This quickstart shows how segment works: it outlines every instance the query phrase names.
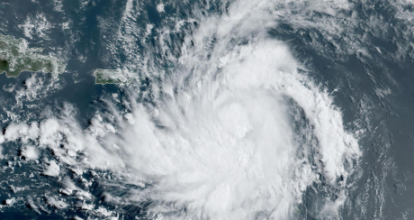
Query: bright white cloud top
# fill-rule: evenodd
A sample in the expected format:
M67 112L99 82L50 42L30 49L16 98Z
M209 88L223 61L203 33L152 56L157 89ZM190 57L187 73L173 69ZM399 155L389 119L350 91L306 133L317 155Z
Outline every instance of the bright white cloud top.
M171 75L162 75L159 84L154 78L153 91L154 104L137 102L137 91L131 87L128 100L121 100L127 111L118 111L113 105L116 100L108 100L107 113L97 112L88 129L82 130L74 118L72 107L68 104L65 108L66 114L48 118L40 123L24 124L12 124L6 128L4 136L6 142L20 138L34 142L38 149L51 148L56 158L45 167L43 174L49 176L60 176L60 164L71 166L81 173L83 169L109 170L123 177L122 181L138 185L146 185L143 190L131 192L129 197L120 198L107 192L107 201L136 203L149 200L153 201L149 214L167 219L232 219L243 220L256 219L262 215L269 219L288 219L295 213L305 191L312 183L324 180L338 192L338 199L327 201L321 216L335 216L339 208L346 198L346 180L353 170L352 166L361 154L357 141L354 136L345 130L340 110L334 106L332 97L312 82L311 78L306 75L307 70L292 56L288 45L267 36L268 28L277 26L274 21L277 11L268 10L275 2L239 0L231 4L226 15L204 17L197 26L185 37L181 52L179 68ZM28 146L23 148L22 154L30 160L38 159L40 151ZM66 177L62 179L66 195L77 189ZM68 205L51 196L47 202L63 210ZM315 3L314 8L321 9L326 6ZM345 8L342 3L332 3Z

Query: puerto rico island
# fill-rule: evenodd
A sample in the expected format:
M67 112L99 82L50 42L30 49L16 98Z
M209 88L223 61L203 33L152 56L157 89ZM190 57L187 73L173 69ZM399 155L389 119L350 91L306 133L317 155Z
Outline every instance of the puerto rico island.
M135 74L125 69L121 69L117 68L119 69L96 69L93 74L95 77L95 83L98 84L119 84L126 83L130 82L133 78Z

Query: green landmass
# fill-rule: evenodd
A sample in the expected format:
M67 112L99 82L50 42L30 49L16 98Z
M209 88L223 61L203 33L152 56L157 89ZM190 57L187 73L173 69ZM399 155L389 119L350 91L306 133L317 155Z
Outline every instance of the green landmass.
M40 48L29 48L27 40L21 39L16 39L10 36L0 34L0 73L6 72L7 77L15 77L19 75L22 71L38 72L51 73L55 76L59 74L63 73L66 67L61 61L54 57L40 54L43 50Z
M95 77L95 83L98 84L117 84L126 83L130 82L132 78L130 78L132 74L128 71L127 70L115 69L96 69L93 74Z

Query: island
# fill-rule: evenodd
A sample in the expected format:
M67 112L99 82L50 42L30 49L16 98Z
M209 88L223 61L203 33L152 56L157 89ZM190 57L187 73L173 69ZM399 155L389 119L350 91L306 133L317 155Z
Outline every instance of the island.
M44 51L40 48L30 48L27 41L24 39L17 39L10 36L0 34L0 74L5 72L7 77L17 77L22 71L51 73L53 76L57 77L57 75L63 73L66 67L64 63L57 58L49 55L42 55L41 52Z
M95 77L95 83L98 84L116 84L127 83L131 81L134 77L135 74L125 69L121 69L117 68L119 69L96 69L93 74Z

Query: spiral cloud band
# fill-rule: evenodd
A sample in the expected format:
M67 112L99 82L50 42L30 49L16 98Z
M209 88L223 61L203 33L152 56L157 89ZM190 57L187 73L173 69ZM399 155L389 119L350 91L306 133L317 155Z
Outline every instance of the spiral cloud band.
M334 215L346 197L346 180L353 170L352 166L361 154L356 139L344 129L341 111L334 106L332 96L313 83L306 70L292 55L287 45L267 35L268 28L276 26L272 18L275 13L268 10L273 1L242 1L232 2L227 10L227 14L206 16L189 32L184 40L177 66L171 74L153 77L150 91L153 103L138 102L138 91L127 87L128 98L108 100L107 112L97 112L87 129L82 129L75 119L72 107L68 104L64 109L65 114L50 117L39 123L25 124L10 124L5 131L3 141L12 141L19 138L37 147L27 145L24 152L30 160L39 157L38 149L51 148L55 156L45 168L44 175L61 176L61 168L108 170L122 177L115 185L131 184L140 185L140 190L131 190L127 197L112 195L110 191L104 193L106 202L136 204L151 201L148 216L167 219L292 219L305 190L315 182L325 181L331 188L336 190L337 199L325 202L322 215ZM62 181L68 192L77 189L64 177ZM116 104L123 104L129 111L117 111Z

